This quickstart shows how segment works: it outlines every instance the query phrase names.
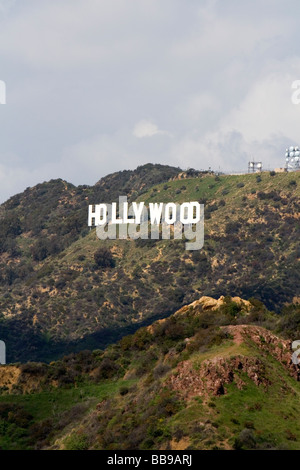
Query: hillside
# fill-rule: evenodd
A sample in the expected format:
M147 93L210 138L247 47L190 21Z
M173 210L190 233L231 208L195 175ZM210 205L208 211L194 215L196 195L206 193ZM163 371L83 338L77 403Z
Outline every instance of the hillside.
M296 302L299 297L299 243L300 173L270 175L269 171L260 175L217 176L190 171L179 175L179 169L157 165L147 165L132 172L120 172L102 179L93 187L76 187L60 180L43 183L12 198L1 206L0 307L0 338L7 343L8 361L50 361L73 351L102 348L156 319L167 317L178 308L205 295L217 297L226 294L247 299L254 297L263 301L269 309L280 312L286 302ZM98 240L94 230L87 229L87 207L89 203L111 202L126 194L133 200L165 202L170 201L180 202L195 200L205 204L205 243L202 250L193 252L185 251L184 241ZM97 266L94 256L99 247L108 248L112 262L107 266Z
M140 329L133 336L127 336L104 351L84 352L73 354L49 365L40 363L0 366L1 393L0 398L0 449L154 449L300 449L300 427L298 417L300 411L298 371L291 361L291 340L284 339L292 330L297 338L300 334L300 306L291 306L281 318L267 310L260 302L222 296L217 300L205 296L182 308L169 318Z

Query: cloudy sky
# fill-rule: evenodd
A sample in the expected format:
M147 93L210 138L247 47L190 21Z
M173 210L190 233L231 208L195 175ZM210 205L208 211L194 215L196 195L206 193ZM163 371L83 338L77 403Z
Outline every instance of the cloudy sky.
M39 182L61 177L75 184L92 184L108 173L123 169L131 169L148 162L165 163L183 168L235 170L246 169L248 158L262 160L265 168L283 166L285 146L300 144L300 105L291 103L292 83L300 78L299 16L300 2L295 0L80 0L0 0L0 79L6 83L7 103L0 106L0 201Z

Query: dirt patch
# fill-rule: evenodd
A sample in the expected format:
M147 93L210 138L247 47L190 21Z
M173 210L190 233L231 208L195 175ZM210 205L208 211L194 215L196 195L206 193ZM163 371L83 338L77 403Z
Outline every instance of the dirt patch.
M171 442L170 440L170 444L171 450L184 450L188 448L190 444L190 440L188 437L184 437L178 441L177 442L174 438Z
M17 384L18 383L21 372L19 368L15 366L0 366L0 385L1 389L2 387L6 388L10 393L12 390L13 386Z

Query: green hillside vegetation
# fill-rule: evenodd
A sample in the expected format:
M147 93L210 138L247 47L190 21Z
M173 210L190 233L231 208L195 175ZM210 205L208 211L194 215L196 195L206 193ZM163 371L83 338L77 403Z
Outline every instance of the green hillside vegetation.
M263 301L268 308L279 313L286 302L296 301L299 296L299 212L300 173L275 174L267 172L257 175L218 176L190 171L178 177L180 169L156 165L147 165L132 172L121 172L108 176L92 187L76 187L60 180L44 183L15 196L1 206L0 309L0 338L7 342L8 361L50 361L79 350L103 348L142 326L169 315L183 305L206 295L217 297L224 294L246 298L255 297ZM101 241L96 237L95 229L89 230L87 226L87 205L93 203L117 201L119 195L127 195L132 200L143 200L147 202L181 202L195 200L205 204L205 243L202 251L185 251L185 240L139 240L113 240Z
M103 351L83 351L77 355L73 354L49 365L38 363L0 367L0 372L20 367L21 374L15 383L2 388L0 399L0 449L111 449L299 449L300 429L298 417L300 410L300 385L296 378L296 371L290 362L291 350L286 340L292 328L295 338L300 335L300 306L287 306L282 317L268 311L261 302L252 299L249 305L225 296L217 310L212 310L205 299L195 304L186 307L169 318L138 330L134 335L123 337L121 341ZM271 330L282 337L274 336Z

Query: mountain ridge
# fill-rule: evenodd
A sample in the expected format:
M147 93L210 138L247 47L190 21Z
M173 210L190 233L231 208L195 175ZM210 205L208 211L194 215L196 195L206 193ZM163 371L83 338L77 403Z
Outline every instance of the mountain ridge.
M67 186L61 180L40 185L8 202L0 226L0 309L0 338L7 342L8 362L35 360L51 361L69 352L104 347L141 326L168 316L177 309L204 295L216 297L226 294L246 298L256 297L279 313L286 303L290 303L299 296L299 202L300 174L271 174L267 172L260 175L219 176L192 172L187 178L179 179L179 169L147 165L134 172L120 173L118 185L110 176L101 180L101 192L92 188ZM183 240L114 240L100 241L87 226L87 207L89 203L116 200L118 195L125 193L138 201L159 202L197 200L205 205L205 236L203 249L197 252L185 252ZM109 266L102 266L96 263L95 253L100 249L110 258ZM158 183L158 171L165 182Z

